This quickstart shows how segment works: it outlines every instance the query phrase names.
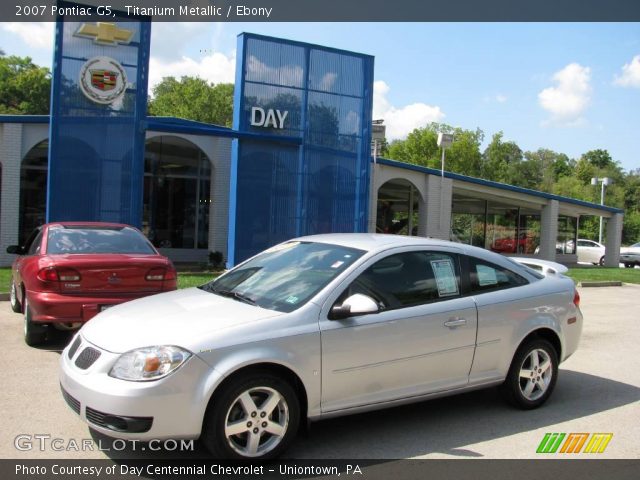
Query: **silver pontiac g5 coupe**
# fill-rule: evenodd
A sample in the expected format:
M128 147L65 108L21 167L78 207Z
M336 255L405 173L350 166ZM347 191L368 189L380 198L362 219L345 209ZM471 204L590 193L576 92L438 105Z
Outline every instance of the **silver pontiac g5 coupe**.
M135 440L200 438L214 456L228 458L272 458L282 453L295 437L301 423L499 385L508 401L524 410L541 406L552 393L558 377L558 365L577 349L582 327L579 297L572 280L562 275L563 266L540 261L544 274L500 255L479 248L426 238L364 234L330 234L298 238L268 249L205 285L140 299L108 309L84 325L61 355L60 381L63 396L72 409L94 429L112 437Z

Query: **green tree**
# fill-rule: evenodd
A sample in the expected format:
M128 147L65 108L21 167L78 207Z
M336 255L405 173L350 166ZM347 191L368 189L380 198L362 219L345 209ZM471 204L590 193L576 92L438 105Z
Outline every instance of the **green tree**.
M198 77L184 76L177 80L173 77L166 77L153 88L153 97L149 100L148 110L150 115L157 116L171 116L225 126L231 126L233 111L233 84L221 84L213 85Z
M479 128L474 131L451 127L445 124L432 123L422 128L414 129L405 140L395 140L388 146L388 156L393 159L437 169L441 169L441 151L437 144L438 132L450 133L454 134L454 143L447 149L445 170L472 176L479 176L481 171L482 157L480 151L480 145L484 138L484 133Z
M615 163L607 150L599 149L591 150L583 154L580 158L585 160L595 167L600 169L607 168Z
M491 141L483 153L483 159L481 173L482 178L512 184L519 184L520 176L520 172L519 167L523 159L523 152L516 143L511 141L507 142L503 142L503 132L501 131L493 135Z
M47 68L38 66L33 63L30 57L5 56L3 51L0 57L0 114L49 114L51 80L50 72Z
M415 129L403 140L395 140L389 144L388 151L389 158L396 160L423 166L435 167L439 162L439 150L437 146L437 131L429 126Z

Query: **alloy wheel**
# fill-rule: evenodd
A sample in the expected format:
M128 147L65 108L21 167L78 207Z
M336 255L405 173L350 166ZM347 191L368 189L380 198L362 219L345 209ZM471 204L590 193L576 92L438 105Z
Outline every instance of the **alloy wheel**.
M262 457L280 444L284 438L289 424L289 409L285 398L276 390L270 387L261 386L248 389L238 396L232 403L225 417L224 434L229 446L240 455L244 457Z
M551 383L553 375L553 367L551 359L548 353L542 349L533 349L525 358L521 366L519 376L519 384L522 395L528 400L533 401L537 400L545 394Z

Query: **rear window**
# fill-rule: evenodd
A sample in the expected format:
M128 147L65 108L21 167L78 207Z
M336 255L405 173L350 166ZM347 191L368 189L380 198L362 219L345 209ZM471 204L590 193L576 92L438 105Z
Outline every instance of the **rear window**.
M133 254L155 254L154 249L146 238L138 231L129 227L118 228L90 227L60 227L48 229L47 254L105 254L110 253Z
M471 288L472 292L479 292L504 289L515 287L527 284L527 280L510 270L474 257L470 257L469 261Z

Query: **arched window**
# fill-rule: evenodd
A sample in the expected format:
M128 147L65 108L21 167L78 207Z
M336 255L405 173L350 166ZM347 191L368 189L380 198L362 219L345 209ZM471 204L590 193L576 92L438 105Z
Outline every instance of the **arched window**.
M417 236L418 229L419 209L419 204L420 194L412 183L404 179L394 179L383 184L378 191L377 206L376 229L376 233L387 233Z
M186 139L173 136L160 136L147 140L145 151L144 198L143 207L143 231L156 247L163 248L208 249L211 166L209 160L201 149Z
M19 244L24 244L31 232L38 226L45 223L47 186L48 162L48 140L44 140L32 148L23 159L21 167L20 184L19 227Z

